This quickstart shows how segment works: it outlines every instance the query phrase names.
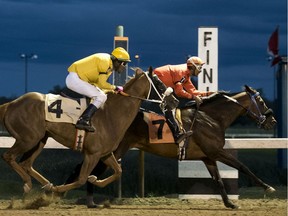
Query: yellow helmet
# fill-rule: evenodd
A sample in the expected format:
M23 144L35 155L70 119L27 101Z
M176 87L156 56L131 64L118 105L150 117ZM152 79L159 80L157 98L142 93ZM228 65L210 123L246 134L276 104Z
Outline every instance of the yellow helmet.
M131 62L130 57L130 56L127 51L123 48L122 47L118 47L114 49L111 54L113 57L120 61L127 62Z
M190 57L187 61L187 66L197 65L201 66L205 64L199 57L193 56L194 57Z

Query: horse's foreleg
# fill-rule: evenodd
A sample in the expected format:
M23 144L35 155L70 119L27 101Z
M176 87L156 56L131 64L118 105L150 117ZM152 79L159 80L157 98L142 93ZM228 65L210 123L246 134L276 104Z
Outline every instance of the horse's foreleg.
M104 187L121 177L122 171L122 169L115 158L113 153L112 153L107 156L101 159L107 166L112 168L114 170L114 174L102 180L98 180L96 176L89 176L88 179L89 182L99 187Z
M233 209L238 208L238 206L232 203L229 199L227 193L225 189L224 184L220 175L219 172L216 162L217 161L212 161L207 159L203 161L210 174L212 178L216 183L217 184L220 191L221 196L225 206L228 208L232 208Z
M270 193L275 192L275 189L262 181L262 180L258 178L255 174L250 171L248 167L247 167L242 163L230 154L224 150L219 153L219 158L216 159L223 163L234 168L243 173L251 177L255 182L257 184L262 187L265 191Z

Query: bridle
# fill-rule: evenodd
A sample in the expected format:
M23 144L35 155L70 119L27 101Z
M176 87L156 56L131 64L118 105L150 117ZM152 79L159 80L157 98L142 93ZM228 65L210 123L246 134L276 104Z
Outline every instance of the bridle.
M247 115L249 111L249 113L255 120L256 118L257 123L259 127L265 122L267 117L266 116L265 114L268 110L263 114L261 112L259 108L258 104L256 100L256 97L260 96L260 94L261 93L257 92L253 94L252 94L249 92L246 93L249 95L251 102L249 107L247 111ZM254 105L256 109L257 113L252 112L251 109L252 105ZM271 112L273 111L270 108Z
M138 96L129 95L129 94L122 91L122 92L119 93L123 96L139 99L139 100L151 102L156 103L162 104L163 103L166 96L168 96L164 91L163 96L161 95L155 86L152 79L149 77L148 72L143 72L147 79L148 79L150 86L149 92L147 96L147 98L138 97ZM149 99L151 93L151 89L153 88L160 99L161 100Z
M256 100L257 97L261 95L260 94L259 92L255 92L254 94L251 94L251 92L246 91L250 99L250 104L248 108L245 107L237 101L237 100L226 95L222 95L226 98L234 102L246 110L246 115L248 115L252 117L257 123L258 127L261 127L264 122L266 121L267 117L268 117L273 114L273 110L269 108L269 109L265 111L266 112L262 114L259 108L259 106ZM251 108L252 108L253 105L256 109L256 112L253 112Z

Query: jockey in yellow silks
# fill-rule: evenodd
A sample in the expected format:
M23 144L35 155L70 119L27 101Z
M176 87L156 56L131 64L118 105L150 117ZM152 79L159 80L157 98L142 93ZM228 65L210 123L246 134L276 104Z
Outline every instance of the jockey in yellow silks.
M95 128L91 124L90 120L97 110L106 102L107 98L106 92L110 91L114 91L118 92L123 91L123 86L116 86L106 82L114 70L119 73L125 72L127 62L130 62L130 57L127 51L124 48L118 47L113 50L111 54L105 53L97 53L84 58L77 61L72 64L68 69L69 72L66 78L66 86L70 89L78 93L86 96L92 99L90 104L80 117L76 124L76 128L85 130L90 132L94 132Z

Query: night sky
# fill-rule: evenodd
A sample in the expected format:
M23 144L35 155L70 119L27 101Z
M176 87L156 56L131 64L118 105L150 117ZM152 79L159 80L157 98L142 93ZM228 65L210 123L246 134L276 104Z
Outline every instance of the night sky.
M198 28L202 26L208 26L218 27L219 49L219 67L218 71L219 81L219 89L233 92L241 90L243 85L247 84L255 88L262 88L265 97L274 98L274 68L270 66L271 62L267 61L267 46L270 35L279 26L279 54L287 56L287 0L266 1L260 0L245 1L213 0L145 0L141 1L129 0L74 0L70 1L66 0L59 1L51 0L0 0L0 71L1 75L0 86L0 96L19 96L23 94L25 89L24 60L19 57L21 53L29 54L34 53L38 55L38 59L28 61L28 91L38 91L47 94L55 85L65 86L65 79L69 65L79 59L97 52L111 52L113 48L113 39L118 25L124 26L124 36L129 37L129 51L132 61L131 66L135 66L137 62L134 57L136 54L140 55L140 65L145 71L150 65L156 67L167 64L179 64L184 63L188 55L197 55L198 50Z

